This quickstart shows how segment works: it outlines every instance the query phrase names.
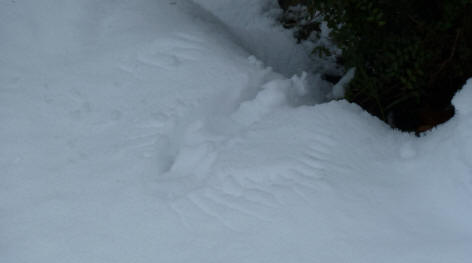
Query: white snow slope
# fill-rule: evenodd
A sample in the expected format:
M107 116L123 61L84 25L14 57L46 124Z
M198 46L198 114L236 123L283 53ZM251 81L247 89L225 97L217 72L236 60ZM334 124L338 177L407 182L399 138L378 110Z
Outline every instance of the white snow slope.
M453 98L458 113L453 120L420 138L394 131L356 106L343 101L312 105L321 99L319 91L305 89L317 85L316 76L301 73L312 66L305 55L309 50L295 44L289 34L274 23L276 1L262 0L79 0L0 0L0 263L206 262L337 263L343 262L472 263L472 98L472 81Z

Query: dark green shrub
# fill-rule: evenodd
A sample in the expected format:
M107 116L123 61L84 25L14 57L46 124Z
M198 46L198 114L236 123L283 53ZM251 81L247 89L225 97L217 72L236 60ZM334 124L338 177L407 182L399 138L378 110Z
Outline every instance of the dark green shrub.
M472 0L396 0L305 0L297 2L306 5L311 17L321 16L332 30L331 35L332 40L342 51L342 59L345 69L356 67L356 74L346 90L346 99L357 103L371 113L401 129L411 131L424 129L428 125L432 126L443 121L453 115L453 109L449 102L454 94L472 74Z

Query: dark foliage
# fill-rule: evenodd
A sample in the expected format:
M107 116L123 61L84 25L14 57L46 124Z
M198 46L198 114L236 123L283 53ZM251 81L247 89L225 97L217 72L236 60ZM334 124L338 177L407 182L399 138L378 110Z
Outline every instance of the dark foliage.
M290 5L299 4L306 6L310 17L322 16L332 30L331 35L332 40L342 51L342 59L345 68L356 67L356 73L347 90L346 98L351 101L357 103L371 113L394 126L403 130L421 132L447 120L455 113L450 103L452 97L472 74L472 0L414 0L298 0L286 1L280 0L281 6L287 9Z

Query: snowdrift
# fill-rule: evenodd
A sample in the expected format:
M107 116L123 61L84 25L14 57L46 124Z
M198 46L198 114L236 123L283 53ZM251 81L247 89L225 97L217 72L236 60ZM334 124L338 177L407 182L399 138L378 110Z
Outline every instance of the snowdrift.
M288 33L270 21L277 12L275 3L268 1L223 1L209 0L187 1L122 0L91 1L20 0L0 2L0 240L0 262L115 262L360 262L465 263L470 261L472 241L472 80L453 98L457 113L452 120L420 138L391 129L356 106L343 101L315 104L324 100L316 75L301 72L312 65L305 59L309 48L296 45ZM280 55L281 50L290 50L290 56Z

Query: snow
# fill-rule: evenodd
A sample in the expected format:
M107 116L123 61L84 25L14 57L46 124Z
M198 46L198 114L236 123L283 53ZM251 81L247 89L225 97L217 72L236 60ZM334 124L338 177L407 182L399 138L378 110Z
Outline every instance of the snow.
M332 96L328 96L328 97L332 97L334 99L340 99L344 98L345 94L345 89L348 83L354 78L355 74L355 68L350 68L346 73L332 88L332 94L327 94Z
M314 62L307 59L310 47L298 44L273 20L278 12L275 1L263 0L159 0L41 0L0 0L0 263L35 262L272 262L426 262L467 263L472 256L472 110L472 80L452 100L457 112L452 120L419 138L393 130L355 105L342 101L324 102L323 84L315 73L308 73Z

